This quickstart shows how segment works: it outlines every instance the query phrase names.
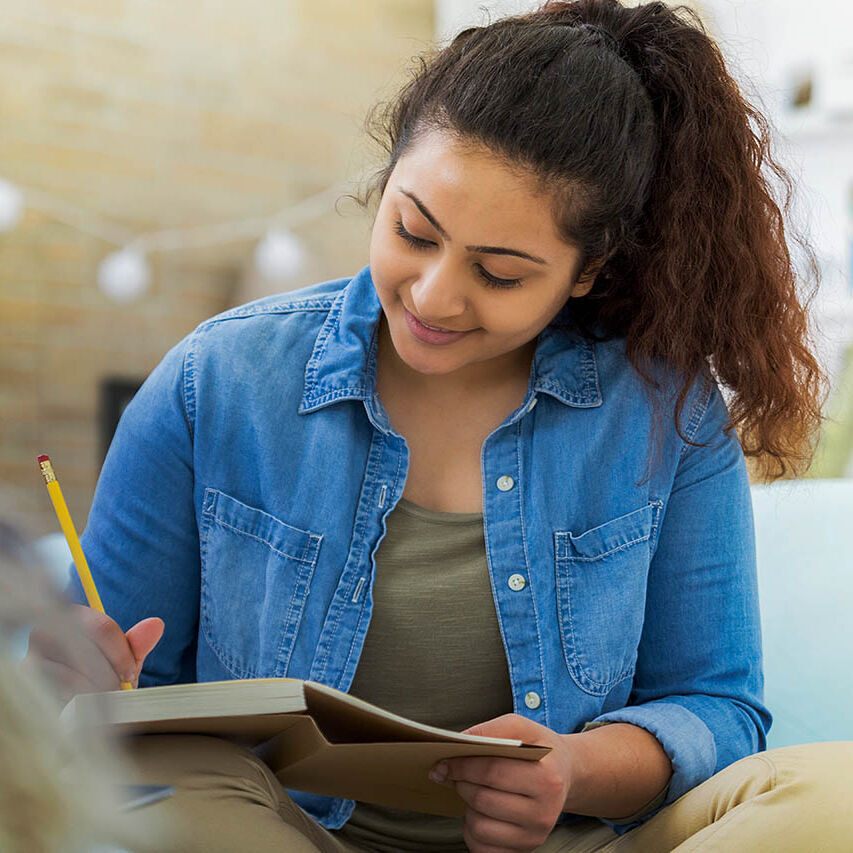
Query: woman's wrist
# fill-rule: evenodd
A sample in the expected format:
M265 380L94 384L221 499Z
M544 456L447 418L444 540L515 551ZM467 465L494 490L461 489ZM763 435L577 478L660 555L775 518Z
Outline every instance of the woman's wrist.
M654 801L667 786L672 775L672 765L661 744L651 733L640 727L626 723L613 723L582 732L563 736L573 757L573 773L563 810L571 813L594 816L616 821L635 814Z

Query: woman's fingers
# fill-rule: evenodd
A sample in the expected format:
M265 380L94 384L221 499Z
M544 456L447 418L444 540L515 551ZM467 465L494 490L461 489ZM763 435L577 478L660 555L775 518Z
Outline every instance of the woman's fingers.
M48 659L42 656L28 656L21 664L22 669L33 674L40 680L46 681L61 705L65 705L74 696L81 693L97 692L103 688L96 684L79 671L63 663Z
M104 690L111 689L115 673L111 665L97 644L85 634L79 622L79 618L63 620L49 624L39 624L30 632L28 657L36 656L41 659L62 664L79 673L83 678Z
M132 683L137 686L139 672L147 655L151 652L160 640L164 632L165 624L159 617L150 617L142 620L128 630L125 635L136 663L136 678L132 679Z
M30 653L57 664L61 664L77 672L97 690L117 690L121 680L131 681L136 677L138 666L127 639L116 622L104 614L83 605L72 605L66 612L66 617L50 623L37 625L30 634Z
M88 607L76 605L84 632L91 641L96 644L110 665L114 673L120 681L132 681L137 675L137 662L127 638L117 623L107 615Z
M125 634L114 620L97 610L81 605L72 605L67 612L69 618L53 624L36 626L30 634L30 653L45 663L41 668L48 677L58 679L55 687L64 695L68 693L115 690L119 688L119 682L130 682L136 687L143 660L157 644L164 633L164 621L156 616L139 621Z

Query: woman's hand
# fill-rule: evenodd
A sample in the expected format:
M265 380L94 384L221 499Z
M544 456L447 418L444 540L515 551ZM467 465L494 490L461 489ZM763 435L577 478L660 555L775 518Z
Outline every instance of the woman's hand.
M465 733L522 740L528 743L553 747L552 751L538 761L496 757L471 757L446 759L435 766L447 765L446 779L430 778L452 785L467 805L464 821L464 839L471 853L503 853L507 851L532 851L546 841L563 809L575 775L575 759L565 736L517 714L507 714L467 729Z
M51 685L63 705L78 693L103 691L119 689L119 681L127 681L138 687L139 674L145 658L161 639L164 629L164 621L157 617L144 618L125 633L113 619L97 610L81 605L71 605L65 618L45 624L37 624L30 634L29 649L23 665L37 670Z

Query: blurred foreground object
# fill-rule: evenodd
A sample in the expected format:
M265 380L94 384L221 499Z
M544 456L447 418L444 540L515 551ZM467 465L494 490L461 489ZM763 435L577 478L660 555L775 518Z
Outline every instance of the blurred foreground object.
M60 853L70 853L133 849L133 840L143 837L142 818L122 811L124 797L120 785L128 779L119 757L111 753L103 743L80 737L68 740L59 726L59 703L33 665L19 665L12 651L12 641L34 623L53 634L56 643L83 650L86 644L69 617L69 607L17 527L9 523L0 511L0 780L0 849L5 853ZM147 838L158 830L149 820L143 831Z

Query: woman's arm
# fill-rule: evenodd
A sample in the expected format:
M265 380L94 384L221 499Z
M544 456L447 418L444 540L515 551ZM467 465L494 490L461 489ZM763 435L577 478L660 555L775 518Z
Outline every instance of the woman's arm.
M144 617L159 616L166 623L163 638L146 659L141 686L195 680L194 645L196 641L199 603L199 544L193 497L194 478L193 463L194 388L190 357L193 334L169 351L134 397L123 414L100 475L87 525L81 540L107 614L125 631ZM68 594L78 603L86 603L77 575L73 572Z
M672 763L658 740L645 729L630 724L614 723L579 733L562 735L574 757L575 774L562 811L578 814L602 817L617 822L627 822L628 817L647 810L668 786L672 773Z

